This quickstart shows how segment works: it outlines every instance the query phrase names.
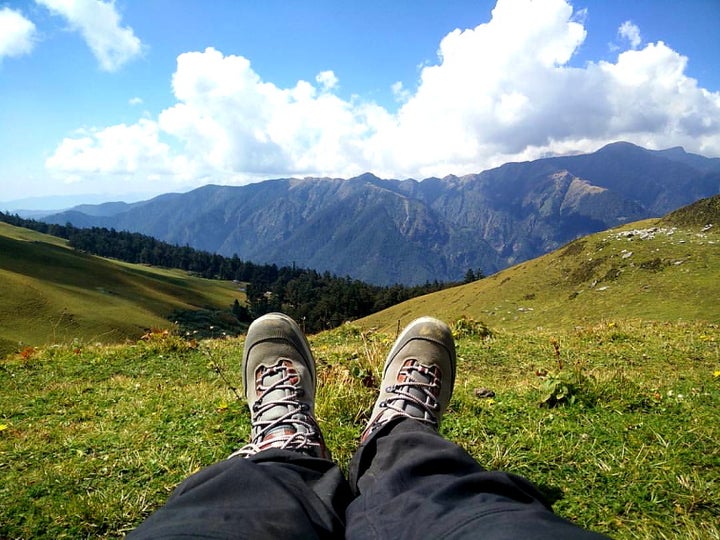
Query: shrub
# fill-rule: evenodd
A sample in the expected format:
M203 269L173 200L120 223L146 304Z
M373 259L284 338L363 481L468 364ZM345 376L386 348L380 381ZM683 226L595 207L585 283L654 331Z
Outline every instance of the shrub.
M493 332L485 323L463 316L452 324L451 327L453 335L456 339L463 337L479 337L483 339L490 338L493 336Z

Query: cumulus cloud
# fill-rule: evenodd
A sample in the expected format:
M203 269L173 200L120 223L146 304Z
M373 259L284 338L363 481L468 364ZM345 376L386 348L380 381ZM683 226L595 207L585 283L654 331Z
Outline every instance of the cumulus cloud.
M642 40L639 27L628 20L622 23L618 30L618 34L620 37L625 39L629 42L632 49L637 49L642 42Z
M202 52L185 53L178 58L178 66L173 78L173 88L178 104L162 112L159 118L161 128L181 142L199 169L210 174L213 170L222 175L246 174L356 172L355 160L359 160L364 138L372 125L369 113L375 106L344 101L329 91L338 83L333 73L325 72L318 75L319 88L306 81L300 81L292 88L283 89L262 80L252 68L249 60L239 56L226 56L211 47Z
M661 42L621 51L614 61L598 61L574 68L572 58L585 39L584 13L577 14L565 0L499 0L489 22L470 29L452 31L439 44L437 63L422 67L416 89L397 84L392 87L401 104L394 112L357 97L342 99L334 92L340 82L331 70L316 75L313 83L301 80L288 89L263 80L246 57L225 54L213 48L179 55L171 85L177 102L160 113L156 120L144 119L133 126L114 126L66 139L47 163L49 168L66 172L101 171L108 174L139 173L146 167L167 178L210 179L215 182L239 183L281 175L327 175L348 177L368 170L385 177L422 177L476 172L510 161L533 159L551 154L594 150L610 141L625 140L655 149L683 144L688 151L720 156L720 93L706 91L684 73L688 59ZM640 33L625 29L631 47Z
M121 26L120 16L115 7L113 2L105 2L101 0L36 0L36 2L44 6L52 12L65 18L72 29L79 31L85 41L98 61L102 70L111 72L117 70L142 52L142 43L130 27Z
M328 71L324 71L318 74L315 79L322 86L323 90L328 91L333 89L337 87L339 81L337 77L333 71L329 70Z
M36 35L36 28L34 24L20 13L7 7L4 7L0 9L0 61L5 57L15 57L30 53L35 43Z
M72 137L64 138L54 153L46 162L47 167L59 173L66 173L65 178L71 180L75 179L80 180L85 175L111 175L136 176L140 179L165 176L171 174L184 178L188 167L183 156L172 156L169 144L162 142L157 122L142 118L137 124L129 125L121 124L99 130L81 130Z

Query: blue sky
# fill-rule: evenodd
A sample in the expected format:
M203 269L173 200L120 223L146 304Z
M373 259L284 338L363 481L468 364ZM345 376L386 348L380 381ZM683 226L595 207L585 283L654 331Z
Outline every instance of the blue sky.
M477 172L507 162L565 153L592 151L613 140L628 140L653 149L675 146L713 157L720 156L720 31L720 0L617 0L443 0L291 1L75 0L0 0L0 203L33 197L72 196L74 201L132 200L170 191L183 191L208 183L241 184L276 177L332 176L348 177L369 171L386 178L419 178Z

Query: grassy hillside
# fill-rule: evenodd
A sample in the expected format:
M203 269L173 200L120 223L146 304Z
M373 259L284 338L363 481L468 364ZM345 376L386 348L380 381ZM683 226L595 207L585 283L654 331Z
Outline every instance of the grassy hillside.
M418 313L431 314L450 321L464 316L483 321L491 327L509 329L555 329L596 324L604 320L637 318L659 321L703 320L716 323L720 321L720 220L711 229L701 225L676 225L667 219L639 222L579 239L552 253L498 273L486 279L411 300L359 321L361 327L388 330L407 322Z
M65 241L54 237L0 223L0 351L0 356L24 347L55 343L100 341L104 343L120 342L128 338L135 340L151 327L170 327L167 317L173 310L202 308L229 309L235 298L243 299L232 283L195 278L183 272L133 265L79 253L68 248Z
M310 338L318 365L317 417L339 466L346 469L377 394L383 361L395 337L396 326L424 313L437 315L452 323L458 345L458 378L441 433L464 447L488 469L502 469L529 477L553 502L556 513L619 539L647 538L720 539L720 422L720 308L718 301L718 226L704 231L704 224L649 221L580 239L553 253L475 283L412 300L387 311ZM190 342L168 333L153 333L149 338L121 345L64 344L8 355L0 365L0 538L119 538L164 502L175 486L188 474L225 457L245 442L250 432L249 413L236 388L242 388L239 367L243 338ZM118 290L126 271L147 280L144 289L158 306L172 293L166 287L189 283L181 276L89 258L83 261L106 265L93 280L86 276L88 303L73 311L76 320L102 298L115 297L96 289ZM81 289L69 260L62 259L64 270L49 287L45 273L32 278L44 297ZM32 260L32 241L54 242L19 230L5 230L1 238ZM77 256L55 242L52 257ZM103 271L117 276L109 287Z
M629 323L615 320L579 331L499 331L486 339L473 334L467 325L456 325L459 371L454 395L443 424L442 433L464 447L487 468L507 470L529 477L553 500L555 511L587 527L621 538L718 538L720 505L720 424L716 421L720 403L720 333L717 326L704 323ZM0 366L0 538L120 537L165 501L174 487L189 474L230 454L247 440L250 430L248 407L232 390L242 386L239 370L242 339L208 340L196 344L160 333L134 344L114 346L53 347L5 359ZM317 415L333 457L346 468L376 397L382 363L395 334L368 333L351 324L310 339L318 364ZM552 409L538 406L546 397L548 383L562 380L568 398ZM493 398L477 398L476 389L492 389Z

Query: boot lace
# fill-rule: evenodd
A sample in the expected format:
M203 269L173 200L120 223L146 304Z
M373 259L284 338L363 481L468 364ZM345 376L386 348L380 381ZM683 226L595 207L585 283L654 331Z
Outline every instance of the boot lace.
M440 408L438 397L440 392L441 374L438 366L426 366L413 359L408 359L400 370L395 384L388 386L385 390L390 396L380 403L379 407L384 410L369 427L363 435L362 440L366 439L373 433L397 416L409 417L429 425L436 429L439 427L438 415Z
M249 443L228 457L239 456L248 457L268 448L290 449L312 455L325 457L326 451L319 427L310 412L310 406L299 399L304 395L304 391L299 385L299 377L291 362L281 359L276 365L268 368L261 367L256 374L256 386L258 398L252 406L252 439Z

